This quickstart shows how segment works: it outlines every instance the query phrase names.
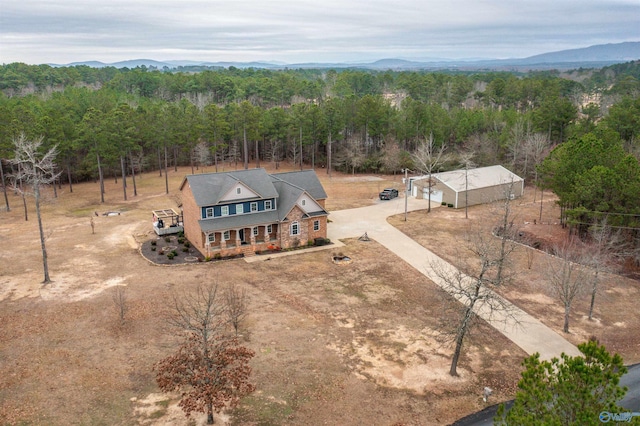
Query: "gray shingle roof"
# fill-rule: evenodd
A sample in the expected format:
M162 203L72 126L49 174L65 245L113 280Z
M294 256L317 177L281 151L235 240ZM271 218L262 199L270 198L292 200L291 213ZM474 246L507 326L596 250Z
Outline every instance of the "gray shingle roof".
M239 182L241 182L265 199L272 198L277 198L278 194L271 182L271 179L264 169L252 169L248 170L243 170L226 172L188 175L185 180L189 184L195 200L198 206L210 206L218 204L224 195Z
M305 170L303 171L289 172L273 174L270 176L275 180L282 180L305 190L316 200L322 199L326 199L327 195L314 170Z

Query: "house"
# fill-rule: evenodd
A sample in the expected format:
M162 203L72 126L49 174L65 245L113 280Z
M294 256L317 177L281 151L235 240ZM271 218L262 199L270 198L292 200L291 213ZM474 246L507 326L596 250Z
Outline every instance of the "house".
M502 166L497 165L493 166L470 169L464 169L432 174L431 197L431 202L438 204L450 204L455 208L463 208L467 205L471 206L503 199L507 196L514 198L522 196L524 192L524 179L518 176ZM429 176L411 178L410 183L413 195L417 198L428 199L429 195Z
M196 174L186 176L180 186L182 197L184 235L204 256L213 257L219 254L223 257L240 254L250 255L273 246L288 248L304 245L318 238L326 238L328 213L324 208L327 195L313 170L270 174L261 168L218 173Z

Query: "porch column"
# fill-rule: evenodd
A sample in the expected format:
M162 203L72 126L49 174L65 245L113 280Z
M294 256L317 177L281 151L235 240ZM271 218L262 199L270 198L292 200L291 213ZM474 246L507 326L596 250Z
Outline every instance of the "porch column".
M227 243L225 239L224 238L224 231L222 231L218 234L220 234L220 249L222 250L226 249Z
M242 242L239 237L239 230L241 229L236 229L235 231L236 243L236 247L240 247L242 243Z
M268 232L268 226L264 226L264 240L266 244L270 243L270 236Z

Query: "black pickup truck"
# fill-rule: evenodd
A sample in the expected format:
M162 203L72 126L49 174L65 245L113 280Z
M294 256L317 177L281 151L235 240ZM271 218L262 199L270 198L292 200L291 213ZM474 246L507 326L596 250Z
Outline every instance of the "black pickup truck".
M391 188L387 188L380 192L379 196L380 200L389 200L398 197L398 190L396 189Z

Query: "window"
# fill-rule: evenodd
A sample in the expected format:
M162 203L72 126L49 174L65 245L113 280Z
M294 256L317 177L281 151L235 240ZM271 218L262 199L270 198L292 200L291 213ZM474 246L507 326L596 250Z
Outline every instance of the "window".
M258 204L257 202L254 202L250 203L250 211L253 212L254 212L258 210Z
M267 233L271 234L273 229L273 228L271 224L267 226Z
M319 220L315 220L313 223L313 229L314 231L318 231L320 228Z
M301 200L301 205L304 206L306 205L306 200L304 199Z
M272 201L270 200L265 200L264 204L265 208L265 210L271 210L272 208Z
M253 227L253 236L258 236L259 232L259 228L257 227Z
M237 204L236 207L236 214L240 214L244 213L244 205L242 204Z
M205 218L209 218L214 216L214 209L212 208L206 208L205 211Z
M236 190L236 192L239 196L241 193L241 189L239 186Z
M299 235L299 222L295 221L291 223L291 235Z
M224 216L229 215L229 206L221 206L221 215Z
M223 236L223 238L225 241L230 240L230 231L226 230L228 231L224 231Z
M215 242L215 233L213 233L208 235L208 242L210 243Z

